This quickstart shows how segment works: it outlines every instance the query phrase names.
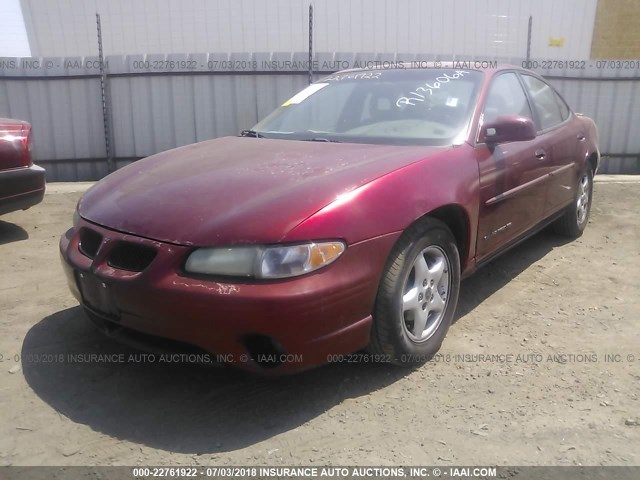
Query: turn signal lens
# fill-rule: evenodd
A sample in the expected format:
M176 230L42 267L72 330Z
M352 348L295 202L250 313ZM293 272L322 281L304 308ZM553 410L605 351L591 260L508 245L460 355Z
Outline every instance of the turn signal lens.
M333 243L315 244L314 243L311 249L310 267L313 269L319 268L332 262L340 256L344 250L344 244L337 242Z

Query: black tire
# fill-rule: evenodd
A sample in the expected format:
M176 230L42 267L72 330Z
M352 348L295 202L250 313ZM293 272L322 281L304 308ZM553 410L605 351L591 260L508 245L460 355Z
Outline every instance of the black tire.
M563 215L553 223L553 230L557 233L564 236L572 238L577 238L582 235L588 223L592 203L593 189L593 172L588 164L578 178L576 186L576 193L574 197L574 201L567 207ZM582 195L582 183L586 179L588 187L587 197L588 201L586 208L586 212L582 219L580 217L578 202Z
M438 220L427 218L417 222L404 232L391 252L379 286L373 317L373 323L369 351L382 356L393 364L405 366L418 365L427 361L438 351L454 317L458 298L460 282L460 261L455 239L448 227ZM448 265L440 278L442 282L446 273L448 288L441 316L435 317L440 321L431 335L424 339L411 338L415 332L409 331L413 328L420 330L421 326L415 327L411 319L416 309L405 313L403 298L405 288L412 286L422 293L422 300L418 295L414 296L422 310L429 299L433 302L434 290L423 286L434 283L429 281L416 282L417 275L414 265L421 253L428 267L430 251L436 252L435 260L442 262L445 257ZM417 284L423 285L421 291ZM443 257L436 257L443 253ZM429 312L427 317L432 318Z

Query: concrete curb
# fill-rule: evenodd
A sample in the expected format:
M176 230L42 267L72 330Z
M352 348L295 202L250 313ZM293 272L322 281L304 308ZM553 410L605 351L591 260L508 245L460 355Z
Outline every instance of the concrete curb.
M610 174L600 174L596 175L594 181L601 183L640 183L640 175L632 175Z
M94 182L54 182L46 184L46 194L64 194L69 193L84 192L96 183Z

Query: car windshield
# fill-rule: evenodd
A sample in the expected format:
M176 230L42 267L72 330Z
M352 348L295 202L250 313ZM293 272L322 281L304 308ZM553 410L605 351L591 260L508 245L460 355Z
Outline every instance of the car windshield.
M469 124L482 76L481 72L449 69L395 69L391 70L366 70L332 74L311 85L284 103L251 130L243 132L244 136L338 142L371 143L403 145L448 145L456 142L458 138L466 133Z

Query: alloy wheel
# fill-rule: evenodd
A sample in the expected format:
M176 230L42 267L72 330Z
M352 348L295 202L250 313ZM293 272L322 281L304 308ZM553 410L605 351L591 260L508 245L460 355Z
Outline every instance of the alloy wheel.
M578 188L578 197L576 203L576 214L578 225L582 225L585 221L587 217L589 209L590 190L591 186L588 174L585 173L582 177L579 183Z
M429 339L438 328L444 317L449 298L450 282L450 265L449 260L444 250L437 246L433 245L422 250L416 257L402 290L402 309L401 316L405 333L413 342L420 343Z

